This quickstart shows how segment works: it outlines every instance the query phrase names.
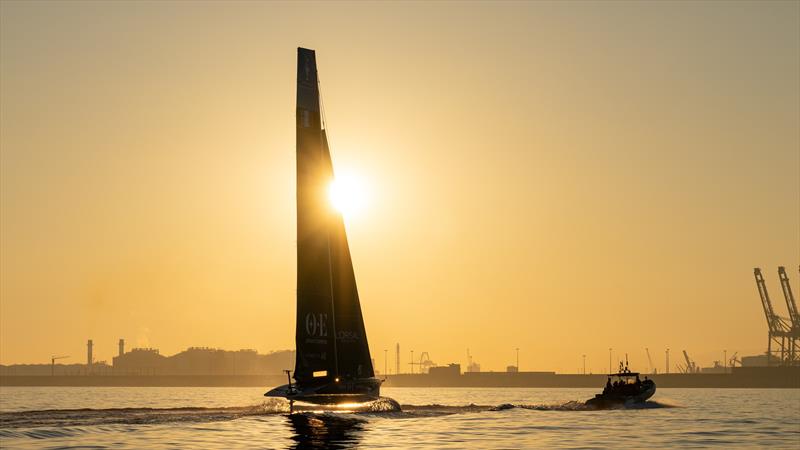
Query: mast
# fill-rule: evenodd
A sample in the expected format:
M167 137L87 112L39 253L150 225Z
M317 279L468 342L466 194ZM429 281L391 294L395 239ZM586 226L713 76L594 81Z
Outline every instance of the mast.
M321 123L318 81L315 54L313 50L298 48L296 128L297 188L297 280L296 359L294 378L300 383L328 381L336 376L336 348L332 292L331 261L329 251L329 208L327 202L326 190L333 178L324 153Z

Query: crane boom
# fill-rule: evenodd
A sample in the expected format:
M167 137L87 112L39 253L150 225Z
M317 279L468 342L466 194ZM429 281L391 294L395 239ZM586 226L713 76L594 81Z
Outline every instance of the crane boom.
M686 373L693 373L697 372L697 368L695 363L691 360L686 350L683 350L683 354L687 364L686 369Z
M789 283L789 279L783 266L778 268L778 272L782 290L785 298L789 315L793 330L800 330L800 315L798 312L797 306Z
M645 348L648 360L650 372L655 374L654 370L654 366L652 361L651 356L649 352L649 348Z
M782 333L787 331L788 327L785 321L780 317L776 315L772 306L764 280L760 268L755 268L754 273L755 279L770 332L773 333Z
M61 359L67 358L70 356L68 355L57 356L53 355L52 357L51 355L51 376L54 376L54 371L55 361Z

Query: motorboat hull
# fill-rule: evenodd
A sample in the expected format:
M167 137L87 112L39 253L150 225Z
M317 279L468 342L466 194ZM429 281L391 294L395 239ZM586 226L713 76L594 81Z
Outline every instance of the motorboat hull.
M602 394L598 394L593 398L586 401L586 405L595 407L599 409L623 405L627 405L643 403L655 394L656 386L652 380L647 380L642 383L641 389L637 393L631 394L606 393Z
M305 386L296 384L279 386L263 394L268 397L280 397L288 400L315 404L328 405L347 403L361 403L376 400L380 397L380 390L381 380L376 378L365 378L361 379L334 381L327 383L310 386Z

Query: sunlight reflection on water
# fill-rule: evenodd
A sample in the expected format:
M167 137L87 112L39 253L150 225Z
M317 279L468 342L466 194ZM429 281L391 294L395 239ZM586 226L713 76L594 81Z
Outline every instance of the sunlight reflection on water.
M714 389L665 389L658 392L644 408L599 411L587 410L582 403L595 392L590 389L538 389L386 388L382 393L401 402L403 411L375 409L361 412L302 412L288 416L286 403L280 400L263 401L263 388L3 388L0 392L0 443L3 448L37 448L93 445L98 448L184 447L203 448L350 448L356 446L368 448L438 448L601 447L767 446L795 448L800 440L800 390Z

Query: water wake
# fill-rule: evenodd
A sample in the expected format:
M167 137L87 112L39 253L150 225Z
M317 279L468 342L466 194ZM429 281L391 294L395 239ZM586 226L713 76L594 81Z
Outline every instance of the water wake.
M498 405L490 410L495 411L500 411L517 408L522 409L544 411L582 411L591 410L595 409L582 402L576 401L569 401L569 402L558 404L523 404L519 405L507 404Z
M13 412L0 413L0 428L41 427L87 426L118 424L153 424L177 422L210 422L236 419L241 417L266 414L264 408L260 407L197 408L193 407L177 408L140 408L94 409L50 410Z
M178 422L208 422L233 420L245 417L277 415L289 413L289 403L281 399L267 399L261 403L252 406L211 408L197 407L162 408L130 408L39 410L0 413L0 429L27 427L50 427L89 426L123 424L156 424ZM393 399L383 397L375 401L359 404L332 406L325 406L302 404L295 404L294 412L310 414L335 413L360 413L375 414L401 412L401 406Z
M289 414L289 403L281 399L269 399L259 404L241 407L203 408L199 407L163 408L71 409L67 410L51 410L8 412L0 413L0 430L22 428L91 426L121 424L161 424L179 422L193 422L197 423L234 420L247 417ZM397 418L429 417L456 414L491 412L500 412L509 410L560 411L595 411L596 409L578 401L550 404L453 405L432 404L428 405L401 405L391 398L382 397L378 400L361 404L330 406L295 404L293 415L335 417L374 417ZM644 403L624 406L620 405L617 409L645 409L678 407L678 405L665 402L648 401Z
M569 402L558 404L524 404L518 405L504 404L491 408L492 411L501 411L511 409L521 409L543 411L596 411L599 409L579 401L569 401ZM653 401L647 401L643 403L621 404L606 409L620 410L633 409L648 409L678 407L674 405Z

